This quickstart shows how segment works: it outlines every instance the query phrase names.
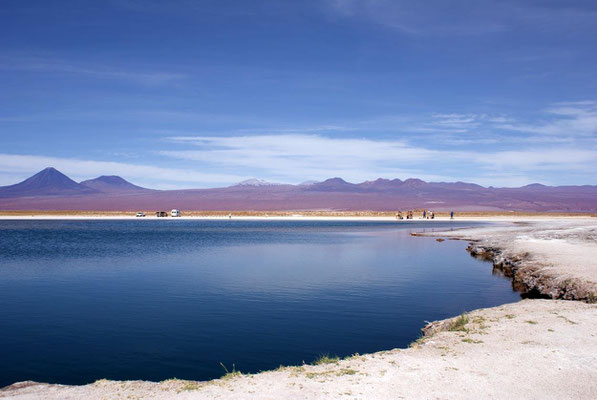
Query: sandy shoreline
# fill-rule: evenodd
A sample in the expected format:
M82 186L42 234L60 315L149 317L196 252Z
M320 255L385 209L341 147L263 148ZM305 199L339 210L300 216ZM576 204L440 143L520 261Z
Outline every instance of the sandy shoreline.
M29 382L14 385L0 390L0 397L20 399L105 398L206 399L229 398L252 399L308 399L481 398L566 398L593 399L597 390L597 304L590 304L597 296L597 220L593 218L552 218L516 219L516 223L499 224L477 228L428 233L435 236L473 241L471 251L494 262L494 268L512 272L513 280L520 279L525 288L555 298L581 298L586 302L576 301L530 299L493 308L476 310L467 315L433 323L426 327L424 336L408 349L397 349L344 359L321 365L308 365L289 367L253 375L230 375L218 380L203 382L172 380L161 382L130 381L124 382L102 380L92 384L81 386L48 385ZM509 220L495 217L483 221L488 222Z

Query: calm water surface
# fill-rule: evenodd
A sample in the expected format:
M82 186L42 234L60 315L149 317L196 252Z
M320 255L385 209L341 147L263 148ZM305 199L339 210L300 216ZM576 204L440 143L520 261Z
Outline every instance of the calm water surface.
M0 221L0 387L21 380L82 384L102 378L163 380L167 378L208 379L222 376L220 362L244 372L256 372L287 364L310 362L322 354L344 356L406 346L418 337L425 320L443 319L473 309L517 301L520 296L512 291L510 281L491 275L491 265L470 258L462 241L436 242L433 238L409 237L409 232L431 227L439 229L472 225L445 222L425 223L365 222L136 220L132 221Z

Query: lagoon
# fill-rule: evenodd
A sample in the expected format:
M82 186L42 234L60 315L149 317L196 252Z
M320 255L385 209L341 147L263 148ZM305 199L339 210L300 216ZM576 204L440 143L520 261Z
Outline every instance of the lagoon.
M88 383L103 378L118 380L144 379L157 381L173 377L198 380L217 378L225 372L220 364L248 373L312 361L324 354L345 356L407 346L418 337L425 322L449 317L474 309L517 301L521 296L512 290L510 281L492 274L491 264L471 258L465 250L467 242L458 241L437 242L432 238L410 236L410 232L433 228L440 230L476 225L472 223L416 221L412 222L183 220L118 220L120 221L0 220L0 386L26 380L70 384Z

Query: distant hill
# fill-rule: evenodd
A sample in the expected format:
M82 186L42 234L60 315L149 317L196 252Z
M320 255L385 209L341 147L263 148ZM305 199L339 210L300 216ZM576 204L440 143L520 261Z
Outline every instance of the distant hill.
M351 183L347 182L341 178L335 177L336 178L331 178L324 181L311 184L307 186L308 190L313 191L358 191L358 185Z
M80 184L103 193L119 193L140 192L150 190L145 188L135 185L118 176L101 176L94 179L87 180L80 182Z
M74 181L54 168L48 167L29 178L19 183L9 186L0 187L0 197L19 197L48 196L81 195L96 193L95 189L82 185Z
M173 209L192 210L239 210L273 211L327 210L348 211L359 210L386 211L416 209L431 209L437 211L565 211L597 211L597 186L549 186L534 184L516 188L496 188L461 182L428 182L418 179L380 179L358 183L350 183L338 177L319 182L298 185L274 184L256 178L229 187L206 189L170 190L152 190L137 186L117 176L105 176L77 183L53 168L48 168L20 183L0 188L0 210L117 210L124 211Z
M254 178L242 181L236 184L235 186L273 186L282 185L279 183L275 183L260 179Z

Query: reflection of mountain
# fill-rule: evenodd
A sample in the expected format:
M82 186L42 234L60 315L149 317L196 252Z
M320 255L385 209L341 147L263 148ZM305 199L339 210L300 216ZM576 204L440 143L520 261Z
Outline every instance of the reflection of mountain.
M77 183L53 168L48 168L22 182L11 186L0 187L0 209L63 210L145 210L178 208L186 210L399 210L422 208L437 210L497 210L544 211L597 211L597 186L566 186L554 187L534 184L516 188L488 188L468 183L425 182L418 179L398 180L379 179L356 184L347 182L340 178L298 185L274 184L256 179L225 188L178 190L151 190L136 186L117 176L103 176L95 179Z

